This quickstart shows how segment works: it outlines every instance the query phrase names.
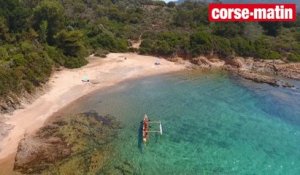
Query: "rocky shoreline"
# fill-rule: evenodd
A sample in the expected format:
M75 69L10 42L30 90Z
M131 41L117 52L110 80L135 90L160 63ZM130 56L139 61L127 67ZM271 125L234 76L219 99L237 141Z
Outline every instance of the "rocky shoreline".
M39 87L36 88L35 91L30 94L31 93L26 92L20 93L23 95L18 96L15 94L11 94L6 97L8 98L0 98L0 116L1 118L1 114L8 114L18 109L22 109L26 104L30 104L36 99L44 94L49 88L50 87L46 84L44 84Z
M5 120L0 118L0 142L5 138L14 127L13 125L7 124L6 125L5 121L2 120ZM1 152L1 147L0 150Z
M202 57L193 58L191 62L198 68L205 69L213 69L217 68L226 70L241 77L245 79L251 80L258 83L265 83L274 86L292 88L295 86L283 79L286 78L297 80L300 80L300 63L287 63L281 60L263 60L251 58L247 58L237 57L225 61L218 58L213 57L211 58L202 56Z

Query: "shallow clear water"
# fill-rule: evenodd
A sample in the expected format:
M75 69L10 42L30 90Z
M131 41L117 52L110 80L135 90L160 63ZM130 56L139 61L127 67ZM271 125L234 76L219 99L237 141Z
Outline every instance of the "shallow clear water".
M264 84L258 84L222 73L215 73L205 74L197 72L182 72L180 73L151 77L123 83L115 87L95 93L81 100L81 102L69 108L69 111L80 112L91 110L95 110L102 114L111 114L117 117L122 123L124 127L120 133L120 138L115 141L117 149L106 169L110 174L117 174L122 171L131 174L233 174L280 174L295 175L300 173L300 90L294 89L275 88ZM153 120L162 120L164 133L161 137L152 133L146 146L139 142L139 128L145 112ZM300 82L293 82L299 87Z

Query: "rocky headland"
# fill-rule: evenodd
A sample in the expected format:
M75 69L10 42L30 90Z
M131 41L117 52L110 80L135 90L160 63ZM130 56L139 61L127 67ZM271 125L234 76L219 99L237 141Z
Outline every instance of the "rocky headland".
M295 86L283 79L287 78L291 79L300 80L300 63L287 63L281 60L265 60L250 58L237 57L230 59L225 60L225 61L215 57L210 58L202 56L202 57L193 58L191 61L193 64L197 65L197 68L201 68L208 69L217 68L224 69L230 72L246 79L251 80L258 83L266 83L275 86L286 87L290 88Z

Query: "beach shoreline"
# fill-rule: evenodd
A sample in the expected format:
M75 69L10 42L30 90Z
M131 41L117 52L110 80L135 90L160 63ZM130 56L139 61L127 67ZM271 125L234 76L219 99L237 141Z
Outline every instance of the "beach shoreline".
M0 166L3 165L3 161L16 154L19 141L27 135L31 135L45 124L51 116L60 110L69 105L73 102L95 91L116 85L127 80L168 73L179 71L185 69L186 65L172 62L163 59L159 59L160 65L155 65L158 59L157 57L140 55L133 53L111 53L105 58L100 58L92 56L88 58L90 62L89 64L81 68L75 69L64 69L53 74L47 84L50 88L50 89L30 104L25 104L23 109L19 109L10 114L6 114L1 117L5 117L5 124L12 125L13 127L4 139L0 143Z

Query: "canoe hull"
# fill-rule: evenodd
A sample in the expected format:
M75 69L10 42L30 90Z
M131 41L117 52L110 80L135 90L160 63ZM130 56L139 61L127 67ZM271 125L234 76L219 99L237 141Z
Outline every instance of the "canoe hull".
M149 120L147 115L145 115L143 121L143 141L144 143L147 142L148 138L149 124Z

